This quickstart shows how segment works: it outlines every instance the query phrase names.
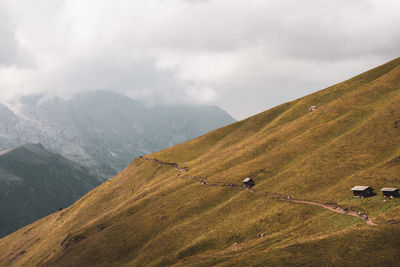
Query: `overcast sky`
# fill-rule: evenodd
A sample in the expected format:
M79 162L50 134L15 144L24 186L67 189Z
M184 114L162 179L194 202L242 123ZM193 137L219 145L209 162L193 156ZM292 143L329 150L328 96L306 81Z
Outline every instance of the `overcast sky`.
M285 102L321 89L400 56L400 1L370 0L140 0L0 0L0 97L2 101L24 94L33 93L47 93L64 97L83 90L104 89L117 91L153 103L189 103L214 104L223 108L236 118L241 119Z

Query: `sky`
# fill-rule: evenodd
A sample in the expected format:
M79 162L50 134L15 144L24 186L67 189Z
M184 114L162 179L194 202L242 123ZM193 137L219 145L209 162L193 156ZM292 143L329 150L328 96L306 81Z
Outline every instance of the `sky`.
M400 1L394 0L151 0L0 0L0 101L9 101L22 95L41 93L67 98L80 91L101 89L119 92L151 104L204 104L217 105L226 110L238 120L337 83L400 56Z

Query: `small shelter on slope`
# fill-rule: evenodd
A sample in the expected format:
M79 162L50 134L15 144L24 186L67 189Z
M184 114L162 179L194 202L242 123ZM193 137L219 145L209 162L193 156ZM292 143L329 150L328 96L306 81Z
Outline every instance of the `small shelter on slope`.
M315 105L309 107L309 112L311 112L317 109L317 106Z
M350 189L353 191L354 197L362 197L360 198L372 196L374 195L373 190L374 189L369 186L354 186L354 187Z
M400 196L399 193L399 189L397 188L382 188L381 190L383 194L384 197L398 197Z
M248 177L243 180L243 185L249 188L253 187L255 184L254 180L252 178Z

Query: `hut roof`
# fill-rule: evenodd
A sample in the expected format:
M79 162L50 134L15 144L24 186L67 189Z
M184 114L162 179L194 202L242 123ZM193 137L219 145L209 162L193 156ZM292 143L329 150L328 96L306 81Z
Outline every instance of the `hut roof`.
M400 189L396 188L382 188L381 191L387 191L392 192Z
M367 186L354 186L354 187L350 189L353 191L363 191L371 187Z
M245 183L250 182L252 180L249 176L248 178L246 178L242 181Z

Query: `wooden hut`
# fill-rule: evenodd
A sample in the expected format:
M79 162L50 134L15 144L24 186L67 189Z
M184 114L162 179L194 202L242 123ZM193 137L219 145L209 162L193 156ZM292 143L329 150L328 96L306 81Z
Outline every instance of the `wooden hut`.
M397 188L382 188L381 190L383 194L384 197L398 197L400 196L399 193L399 189Z
M359 197L363 198L364 197L368 197L374 195L373 192L373 188L372 188L368 186L354 186L354 187L350 189L353 191L354 197Z
M243 181L243 185L249 188L253 187L255 184L255 183L252 178L248 177L249 178L245 178Z

